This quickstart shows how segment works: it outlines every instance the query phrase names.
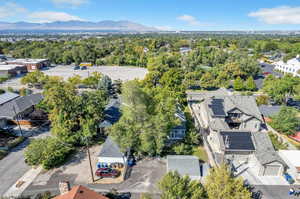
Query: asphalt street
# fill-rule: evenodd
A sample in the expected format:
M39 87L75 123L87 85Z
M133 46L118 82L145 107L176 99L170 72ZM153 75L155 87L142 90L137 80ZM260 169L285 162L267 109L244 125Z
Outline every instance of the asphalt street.
M293 186L272 185L267 185L269 186L263 185L258 185L260 186L255 186L255 191L259 191L258 190L262 191L262 199L299 199L300 197L300 196L289 196L289 189L293 187L298 193L300 190L300 186L293 185Z
M0 196L1 196L19 179L31 168L25 163L24 155L24 151L26 147L29 143L29 138L22 143L10 151L10 152L4 159L0 160ZM34 138L39 138L51 135L48 128L44 128L39 130L39 134L35 134Z
M28 139L22 143L11 151L10 154L0 161L0 180L1 184L0 189L0 196L4 194L19 178L23 176L25 172L26 172L31 168L25 163L23 155L25 147L29 144L29 140Z

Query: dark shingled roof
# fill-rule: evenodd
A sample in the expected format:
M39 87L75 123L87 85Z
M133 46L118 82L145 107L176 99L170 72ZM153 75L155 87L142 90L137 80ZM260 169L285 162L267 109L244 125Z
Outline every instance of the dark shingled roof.
M103 145L102 146L101 150L98 156L101 157L124 157L124 153L122 153L120 148L116 142L114 141L113 140L111 137L107 137L107 138Z
M0 106L0 118L5 118L12 119L16 116L16 113L18 114L19 114L31 107L39 103L43 98L43 97L40 93L38 94L34 94L22 97L19 97L15 99ZM14 107L15 108L15 112L14 109Z

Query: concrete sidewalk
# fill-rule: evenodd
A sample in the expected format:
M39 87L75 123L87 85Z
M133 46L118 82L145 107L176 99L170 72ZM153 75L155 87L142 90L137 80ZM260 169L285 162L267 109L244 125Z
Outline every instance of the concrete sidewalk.
M13 185L5 192L3 196L8 198L15 197L20 197L25 189L30 185L39 174L42 171L42 167L35 168L33 168L28 171Z

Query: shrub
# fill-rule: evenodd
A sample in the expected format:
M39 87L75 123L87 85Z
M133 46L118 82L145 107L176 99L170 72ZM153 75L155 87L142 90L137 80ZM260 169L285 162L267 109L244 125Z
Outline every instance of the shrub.
M69 154L73 149L73 148L53 137L48 137L46 138L33 140L27 148L25 152L25 159L27 164L32 165L40 165L45 169L50 169L60 165L65 162L65 160Z
M4 158L8 153L8 151L4 150L0 150L0 160Z
M273 145L276 151L277 150L284 150L288 149L288 148L287 144L282 142L283 141L279 141L279 139L277 135L270 132L269 131L269 136Z
M25 137L21 136L19 137L17 137L17 138L13 140L8 142L7 146L10 148L14 148L15 147L21 143L25 140Z

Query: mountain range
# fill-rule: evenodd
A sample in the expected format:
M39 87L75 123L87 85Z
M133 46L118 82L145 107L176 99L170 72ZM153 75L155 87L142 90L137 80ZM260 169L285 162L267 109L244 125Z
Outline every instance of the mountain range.
M82 21L78 21L72 20L74 21L59 21L43 23L20 22L16 22L12 23L8 22L0 22L0 30L79 30L92 31L90 30L97 31L95 30L104 31L136 31L140 32L147 31L157 31L158 29L129 21L116 21L108 20L96 22Z

